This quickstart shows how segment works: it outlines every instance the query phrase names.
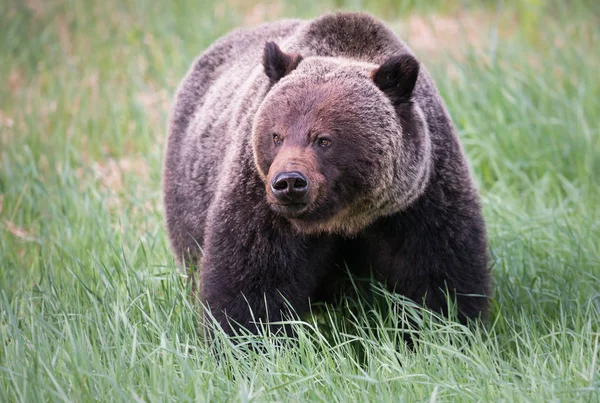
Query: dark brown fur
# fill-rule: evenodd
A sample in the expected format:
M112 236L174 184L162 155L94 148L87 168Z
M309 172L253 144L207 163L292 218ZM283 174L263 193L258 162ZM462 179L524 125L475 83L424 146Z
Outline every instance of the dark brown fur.
M225 331L232 334L235 323L257 332L255 321L279 321L291 306L298 315L307 311L309 300L326 296L332 281L337 281L336 264L345 260L357 273L368 268L393 290L438 311L446 312L446 289L456 301L461 322L485 313L490 290L485 229L476 192L450 118L426 69L417 63L408 47L382 24L368 15L339 13L308 21L283 21L232 33L217 42L197 59L180 86L172 112L164 171L164 199L170 240L177 257L200 266L199 286L202 296ZM271 184L278 173L296 171L308 180L308 192L293 206L275 196Z

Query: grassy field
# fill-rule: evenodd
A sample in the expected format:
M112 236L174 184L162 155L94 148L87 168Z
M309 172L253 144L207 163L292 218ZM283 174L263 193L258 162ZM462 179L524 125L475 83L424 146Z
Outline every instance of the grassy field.
M295 401L600 401L600 51L600 8L594 2L488 1L393 1L267 2L260 4L241 0L119 1L0 0L0 347L0 401ZM281 349L272 337L245 339L260 349L239 348L222 336L211 345L204 342L197 309L188 296L185 277L170 255L163 220L160 186L161 164L168 107L177 84L196 55L218 37L234 27L285 17L311 17L336 8L368 10L386 19L428 65L456 123L481 193L487 221L496 292L490 322L482 329L466 329L449 320L427 320L412 352L399 342L390 312L398 301L389 295L379 311L360 301L298 323L299 340Z

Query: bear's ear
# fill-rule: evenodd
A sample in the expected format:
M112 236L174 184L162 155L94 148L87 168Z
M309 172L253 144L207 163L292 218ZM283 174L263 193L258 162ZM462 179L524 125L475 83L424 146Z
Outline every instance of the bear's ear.
M398 105L410 101L419 73L419 62L411 55L406 54L398 56L392 56L379 67L372 72L372 77L375 83L391 100L394 105Z
M296 68L302 59L302 57L298 54L289 54L282 51L276 43L272 42L266 42L263 55L263 64L265 72L273 84L279 81L283 77L288 74Z

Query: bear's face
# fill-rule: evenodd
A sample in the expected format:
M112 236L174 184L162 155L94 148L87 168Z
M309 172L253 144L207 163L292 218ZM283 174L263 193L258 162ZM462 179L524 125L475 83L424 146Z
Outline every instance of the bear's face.
M266 198L271 208L277 213L305 226L329 220L355 200L373 192L386 174L390 150L395 148L390 136L381 135L373 126L373 122L393 121L393 108L382 108L372 101L380 96L366 74L362 77L357 74L352 78L336 76L307 82L307 76L298 71L272 90L259 111L254 132L256 164L265 182Z
M370 210L377 209L384 201L380 196L394 181L395 158L400 152L401 128L394 105L378 85L374 78L378 66L327 58L312 57L305 60L296 55L282 54L276 57L293 66L265 66L266 73L274 84L258 111L254 121L253 144L256 167L265 184L266 201L274 212L288 219L300 232L355 232L369 223L364 220Z

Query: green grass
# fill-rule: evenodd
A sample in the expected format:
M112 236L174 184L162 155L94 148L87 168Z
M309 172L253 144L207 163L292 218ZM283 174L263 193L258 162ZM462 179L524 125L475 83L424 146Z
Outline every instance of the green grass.
M600 89L599 16L596 2L506 1L498 5L492 2L367 2L338 0L330 3L269 2L263 7L240 1L205 1L149 2L142 0L71 1L3 0L0 5L0 369L0 401L87 401L96 400L303 401L600 401ZM336 7L372 10L410 40L433 74L457 126L482 195L488 227L496 292L490 321L484 328L468 329L444 319L426 318L413 352L399 342L395 311L407 303L387 294L379 311L362 300L331 308L298 324L298 342L251 336L241 341L258 348L241 348L220 335L210 344L204 341L198 308L190 301L183 272L175 264L168 247L161 204L160 175L168 105L177 84L196 55L232 27L285 16L310 17ZM419 46L435 24L443 30L427 46Z

